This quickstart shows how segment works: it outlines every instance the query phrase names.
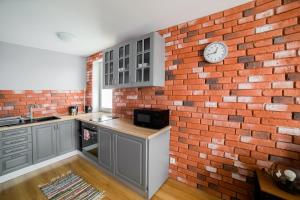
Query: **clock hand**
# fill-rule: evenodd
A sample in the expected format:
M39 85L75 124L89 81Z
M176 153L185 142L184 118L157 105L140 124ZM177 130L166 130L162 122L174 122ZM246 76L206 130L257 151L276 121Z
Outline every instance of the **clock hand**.
M216 54L218 50L218 46L215 51L213 53L207 54L209 55Z
M218 47L217 47L214 53L217 53L218 49Z

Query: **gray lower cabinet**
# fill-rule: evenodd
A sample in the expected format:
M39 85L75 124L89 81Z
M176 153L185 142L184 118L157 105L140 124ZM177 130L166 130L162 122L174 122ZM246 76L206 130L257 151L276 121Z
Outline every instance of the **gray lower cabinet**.
M115 137L115 175L120 178L143 190L145 190L146 173L145 169L146 157L146 140L140 138L134 137L127 135L118 133Z
M98 161L99 165L101 166L112 173L113 173L114 168L113 164L113 133L106 129L102 128L100 128L99 133L99 146L98 151L99 149L98 156L99 154Z
M48 124L36 126L32 127L33 147L33 161L34 163L38 163L47 160L56 156L56 142L57 144L56 137L56 133L57 125L56 123L54 124Z
M3 175L28 166L32 164L32 156L31 129L29 128L19 128L1 132L0 135L0 175Z
M37 163L41 162L62 154L67 153L76 149L76 137L79 127L75 120L69 120L56 123L35 126L24 128L18 128L0 132L0 176L17 170L31 165Z
M150 199L160 187L168 178L169 162L169 149L170 133L169 129L154 137L150 138L143 138L134 136L107 128L99 127L99 143L98 162L99 166L106 170L113 176L130 187L143 196L148 199Z
M56 134L57 140L57 154L61 155L62 154L67 153L73 150L75 150L75 126L74 121L66 121L58 123L57 129L57 136Z
M59 155L67 153L75 149L76 145L75 140L76 129L74 124L74 120L68 120L70 121L65 121L57 123L48 124L36 126L32 127L33 143L33 162L38 163L49 159Z

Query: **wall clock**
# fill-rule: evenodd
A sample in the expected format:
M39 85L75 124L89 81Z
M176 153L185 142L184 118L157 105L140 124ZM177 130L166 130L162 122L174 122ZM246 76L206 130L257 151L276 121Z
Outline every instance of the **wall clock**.
M222 42L213 42L206 47L204 51L204 57L206 61L212 63L216 63L220 62L225 59L225 58L228 54L228 49L227 45Z

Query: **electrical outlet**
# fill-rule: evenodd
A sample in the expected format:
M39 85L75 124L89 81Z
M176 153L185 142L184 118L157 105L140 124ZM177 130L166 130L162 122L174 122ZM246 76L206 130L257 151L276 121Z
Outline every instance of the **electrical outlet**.
M172 157L170 157L170 164L176 164L176 159Z

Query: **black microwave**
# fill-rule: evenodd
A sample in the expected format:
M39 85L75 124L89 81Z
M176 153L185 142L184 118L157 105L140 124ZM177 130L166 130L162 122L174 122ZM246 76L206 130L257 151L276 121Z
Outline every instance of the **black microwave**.
M169 125L169 110L156 109L152 108L142 108L140 109L134 109L134 125L150 128L155 129L160 129L165 127Z

